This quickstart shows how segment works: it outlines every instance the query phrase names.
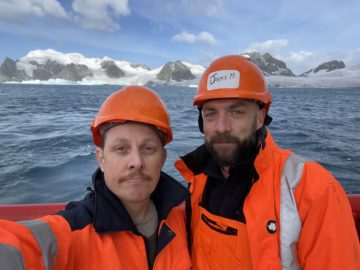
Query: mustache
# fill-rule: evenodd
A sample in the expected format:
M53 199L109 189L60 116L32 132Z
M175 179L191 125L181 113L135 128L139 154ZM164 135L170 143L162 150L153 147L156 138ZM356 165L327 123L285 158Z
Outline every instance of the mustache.
M151 177L146 174L145 174L141 172L134 172L136 173L132 173L126 176L120 177L118 180L119 183L133 179L139 178L144 180L147 181L151 181Z
M239 143L239 139L238 138L233 136L229 134L217 134L210 138L210 144L219 143Z

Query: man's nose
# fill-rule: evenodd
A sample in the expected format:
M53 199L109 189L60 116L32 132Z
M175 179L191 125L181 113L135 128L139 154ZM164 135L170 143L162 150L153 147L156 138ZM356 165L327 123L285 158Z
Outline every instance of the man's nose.
M143 157L142 156L140 152L141 151L135 150L131 152L129 156L128 167L130 169L142 169L144 165Z
M228 116L224 113L220 113L217 118L216 120L215 127L217 132L221 134L224 133L229 132L231 129L231 121Z

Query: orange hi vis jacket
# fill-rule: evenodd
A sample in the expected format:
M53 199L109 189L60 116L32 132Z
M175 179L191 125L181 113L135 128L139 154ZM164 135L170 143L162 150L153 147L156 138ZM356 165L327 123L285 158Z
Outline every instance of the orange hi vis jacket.
M102 172L97 170L94 175L94 190L81 201L68 204L65 210L60 212L56 215L46 216L40 219L20 222L0 221L0 269L4 270L13 269L29 269L40 270L61 269L66 270L97 269L111 270L130 269L149 269L144 238L137 230L120 201L105 185ZM153 269L171 270L176 269L190 269L191 263L188 249L184 207L176 207L188 198L188 191L178 182L162 172L157 188L152 195L152 199L157 207L160 223L158 230L158 236L155 259Z
M330 173L317 163L305 160L301 157L291 152L278 148L268 131L265 148L260 150L254 164L259 178L253 185L245 201L243 209L247 224L219 216L213 215L201 207L202 194L208 177L202 172L196 174L190 170L183 159L176 161L175 166L189 183L189 188L191 195L190 205L187 209L191 216L190 230L191 234L190 244L193 269L254 269L258 270L273 269L304 269L351 270L360 269L360 247L349 202L343 189Z

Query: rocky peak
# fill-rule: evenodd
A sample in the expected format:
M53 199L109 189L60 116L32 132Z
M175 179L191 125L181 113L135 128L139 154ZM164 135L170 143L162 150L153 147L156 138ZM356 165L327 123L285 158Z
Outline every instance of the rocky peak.
M20 81L26 80L29 78L23 70L18 70L16 65L16 61L15 61L10 58L6 57L6 58L0 67L0 77L1 81L15 81L19 82Z
M321 64L317 67L315 69L311 69L301 74L300 76L305 77L312 73L317 73L320 71L324 71L329 72L337 69L341 69L345 68L345 65L343 61L333 60L331 61L325 62Z
M88 77L92 77L93 75L92 73L86 65L77 65L73 63L64 66L62 70L52 78L57 78L72 81L81 81L83 78Z
M180 61L177 61L173 62L169 62L165 64L161 70L157 75L157 79L161 80L162 81L169 81L173 80L179 82L185 80L190 80L195 78L196 77L192 74L190 69Z
M101 66L105 71L107 76L111 78L119 78L125 75L124 71L119 68L115 63L114 61L103 61L102 63L101 61Z
M328 72L337 69L341 69L345 68L345 65L343 61L334 60L327 62L323 63L316 68L314 69L314 73L316 73L322 70L326 70Z
M131 63L130 65L131 67L137 69L135 68L139 68L147 70L151 70L149 67L143 64L137 64Z
M57 74L64 68L64 65L52 60L47 60L44 64L40 64L35 61L31 61L31 65L32 64L38 67L37 68L33 70L32 79L36 80L36 79L44 81L54 77Z
M269 53L261 54L257 52L250 52L252 53L248 53L244 54L244 55L248 56L250 60L254 63L263 71L265 75L274 75L291 76L295 76L293 72L289 69L287 68L286 64L282 61L275 58L270 54Z
M0 71L4 73L11 73L16 71L17 70L16 66L16 62L10 58L8 57L6 57L4 61L0 67Z

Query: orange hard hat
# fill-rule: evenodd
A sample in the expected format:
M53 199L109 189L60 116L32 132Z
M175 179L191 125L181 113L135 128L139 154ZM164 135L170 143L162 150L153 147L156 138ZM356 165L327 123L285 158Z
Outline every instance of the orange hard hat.
M170 117L165 105L162 101L157 93L147 87L139 86L127 86L115 92L106 99L101 106L97 116L92 121L91 128L94 144L101 147L101 142L100 127L106 123L110 123L131 121L148 124L153 126L162 132L165 136L163 143L164 145L172 141L172 132L170 124Z
M193 103L195 106L199 106L206 101L212 99L232 98L249 99L257 100L265 105L266 112L268 112L272 98L272 94L268 91L262 71L253 63L245 57L238 55L230 55L228 56L221 57L212 62L201 77L197 91L197 93L194 98Z

